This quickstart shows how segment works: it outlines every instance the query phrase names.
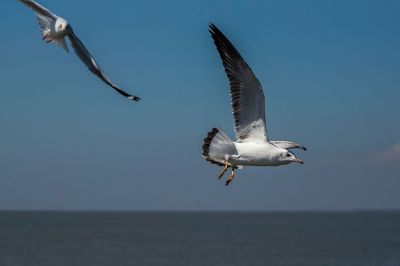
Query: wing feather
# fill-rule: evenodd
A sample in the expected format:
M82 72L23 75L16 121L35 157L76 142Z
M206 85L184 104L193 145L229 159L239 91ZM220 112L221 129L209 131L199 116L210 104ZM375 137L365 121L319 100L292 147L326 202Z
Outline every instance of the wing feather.
M36 13L36 17L38 22L38 24L42 32L44 32L48 30L50 30L51 21L52 20L48 18L43 16L38 13Z
M285 149L298 149L307 150L307 148L301 145L294 142L288 141L271 141L271 145L272 144L277 147Z
M230 83L230 89L232 110L234 118L236 135L239 141L267 141L267 133L265 123L265 97L261 85L251 69L233 45L215 25L211 23L210 28L210 32L221 58Z
M91 72L101 79L104 82L115 90L122 95L126 97L131 100L138 101L140 100L140 98L129 94L124 91L111 82L111 80L105 75L96 61L91 55L87 49L77 36L76 36L73 31L70 27L68 36L71 42L72 47L77 55L88 68Z
M57 16L47 9L41 5L32 0L17 0L26 6L42 16L53 19L53 20L57 20L58 16Z

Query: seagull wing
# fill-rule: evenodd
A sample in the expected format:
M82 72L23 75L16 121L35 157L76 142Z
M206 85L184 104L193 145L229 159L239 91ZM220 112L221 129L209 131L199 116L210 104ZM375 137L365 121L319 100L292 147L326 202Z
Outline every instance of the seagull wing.
M251 69L233 45L215 25L210 24L210 32L221 58L230 83L230 90L232 110L234 119L236 135L238 140L244 142L250 141L255 142L267 142L267 133L265 123L265 97L261 85Z
M50 11L44 7L32 0L17 0L20 2L30 8L34 11L39 15L43 17L49 18L53 20L57 20L58 16L54 14Z
M115 90L122 95L126 97L131 100L138 101L140 100L140 98L136 96L131 95L122 90L111 82L111 81L103 72L96 61L91 55L87 49L84 45L74 33L72 29L70 27L68 36L71 42L71 44L73 48L78 56L88 68L91 72L97 76L104 82Z
M50 18L43 16L37 13L36 12L36 16L38 24L42 32L46 32L44 31L49 30L52 22L54 23L54 21Z
M288 141L270 141L272 142L270 143L279 148L288 149L298 149L307 150L307 148L301 145L294 142Z

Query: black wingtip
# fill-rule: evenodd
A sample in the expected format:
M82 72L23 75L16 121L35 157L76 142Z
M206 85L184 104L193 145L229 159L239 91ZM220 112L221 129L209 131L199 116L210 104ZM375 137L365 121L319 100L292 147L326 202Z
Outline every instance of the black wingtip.
M130 97L126 97L129 99L137 102L141 100L141 98L136 96L128 96Z
M220 33L220 31L216 25L211 22L209 25L209 32L210 32L212 36L215 36L219 31Z

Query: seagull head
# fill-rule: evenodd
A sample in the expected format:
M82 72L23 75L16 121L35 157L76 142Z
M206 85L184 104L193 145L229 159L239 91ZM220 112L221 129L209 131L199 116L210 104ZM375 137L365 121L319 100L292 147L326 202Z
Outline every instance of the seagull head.
M281 154L280 152L280 156L279 160L283 163L281 164L287 164L295 162L297 163L304 164L303 160L300 159L296 157L293 153L288 151L289 150L283 149L282 150Z
M55 24L55 29L58 33L62 33L66 31L66 30L69 26L68 22L65 20L60 18L58 19L57 20Z

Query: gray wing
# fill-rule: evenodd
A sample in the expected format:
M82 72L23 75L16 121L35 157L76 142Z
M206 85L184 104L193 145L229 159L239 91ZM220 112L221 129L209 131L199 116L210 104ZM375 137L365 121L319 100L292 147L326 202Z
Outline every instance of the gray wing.
M265 97L261 85L251 69L233 45L215 25L210 24L210 32L221 58L230 83L230 89L232 110L234 118L236 135L239 141L267 141L267 133L265 123Z
M37 13L36 12L36 16L38 24L42 32L44 32L50 29L51 23L53 21L52 19L41 15Z
M78 56L88 68L91 72L101 79L104 82L115 90L122 95L126 97L131 100L138 101L140 100L140 98L129 94L124 91L111 82L109 78L105 75L94 58L91 55L84 45L74 33L71 27L69 27L69 32L68 36L71 42L71 44L73 48Z
M50 18L54 20L57 20L58 16L57 16L47 9L39 4L32 0L17 0L34 11L38 14L45 17Z
M307 148L301 145L294 142L288 141L271 141L271 145L272 144L280 148L287 149L294 149L299 148L297 149L307 150Z

